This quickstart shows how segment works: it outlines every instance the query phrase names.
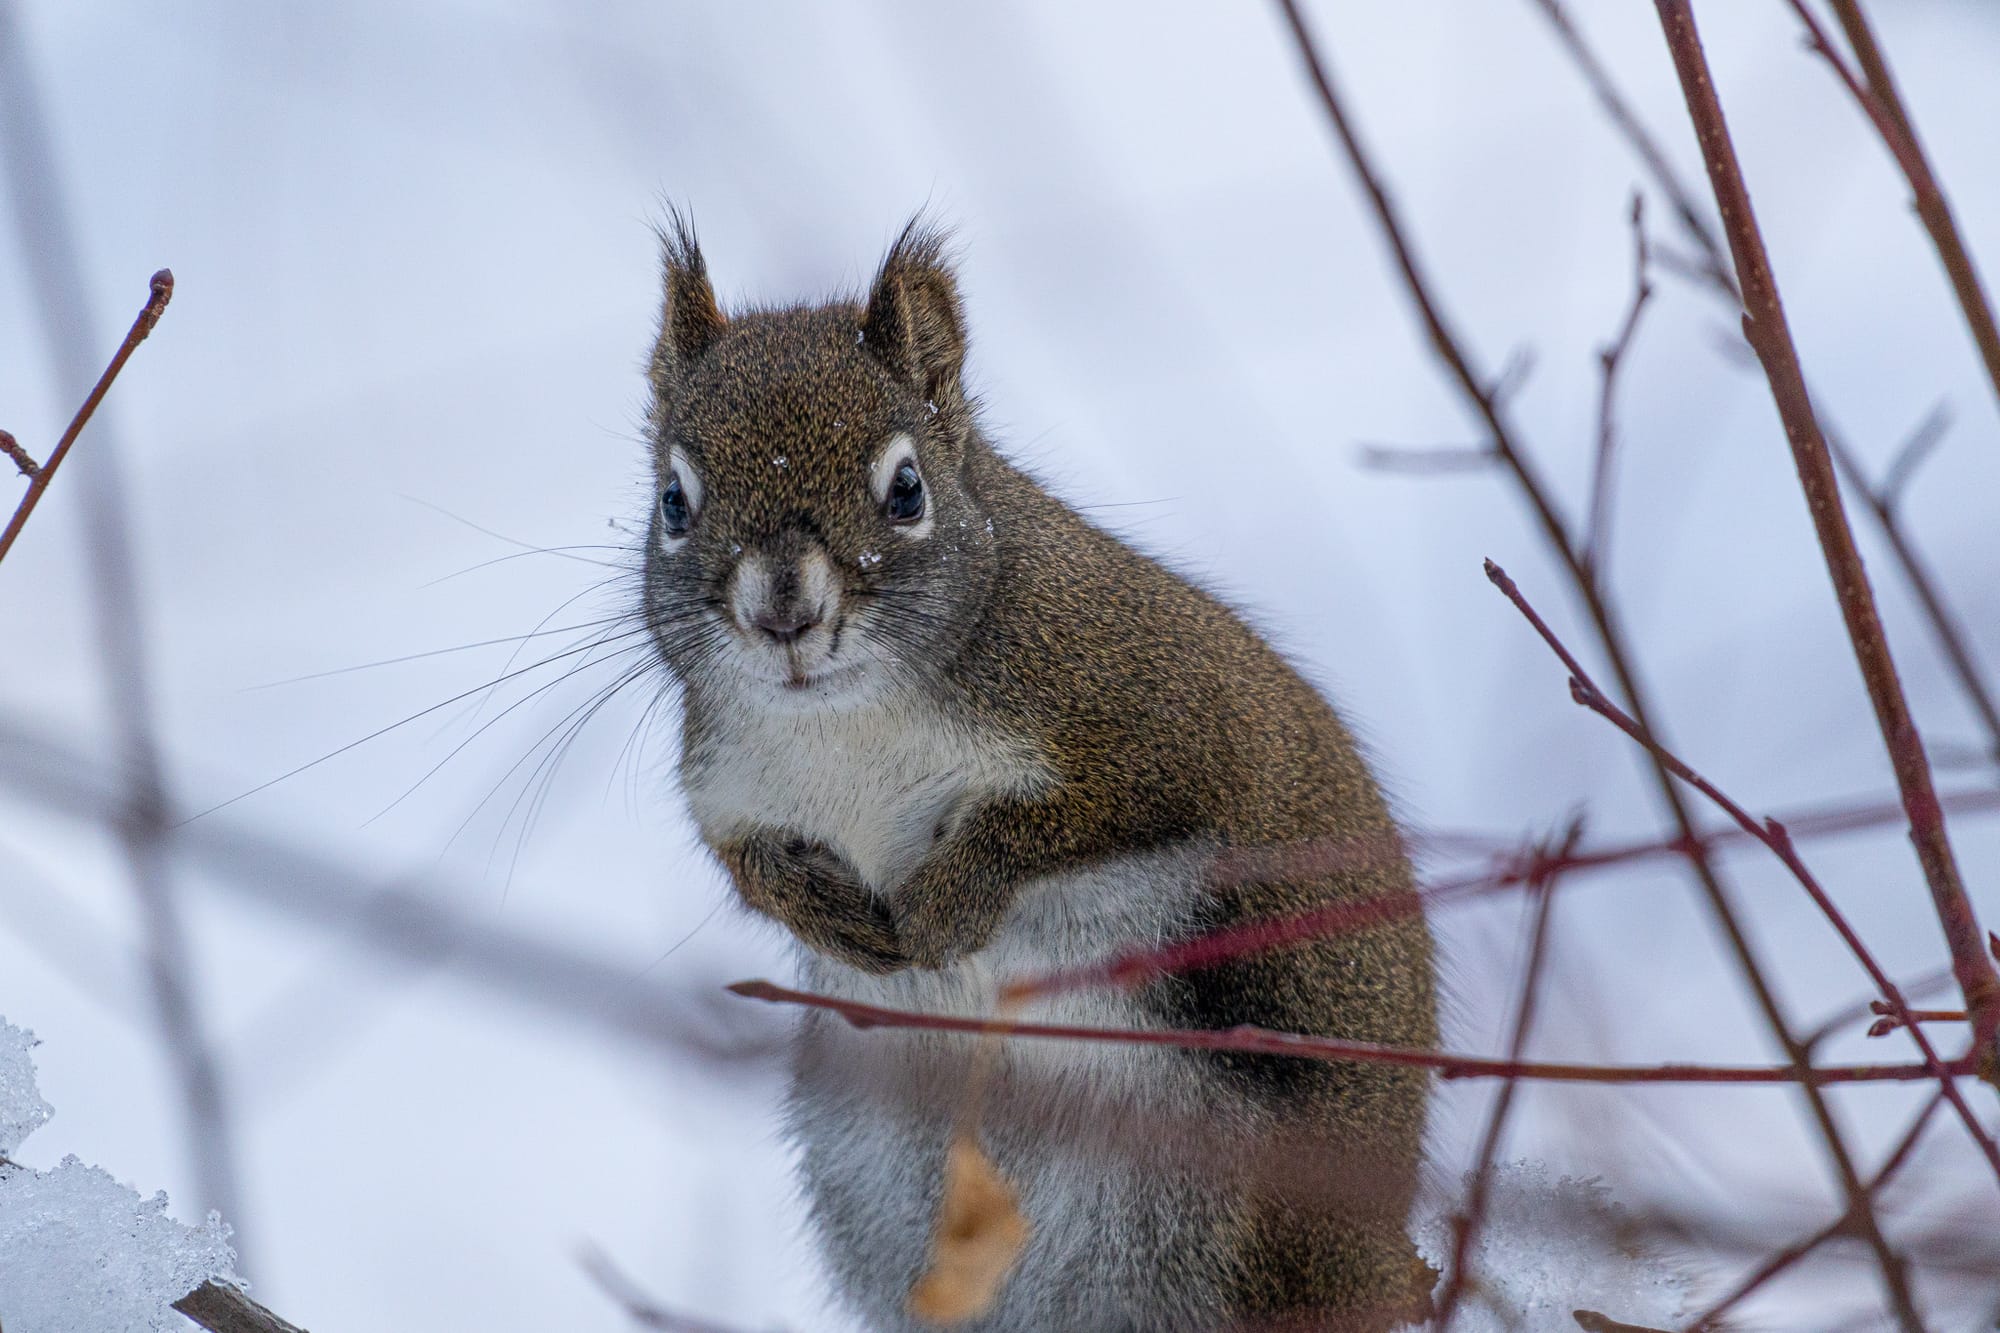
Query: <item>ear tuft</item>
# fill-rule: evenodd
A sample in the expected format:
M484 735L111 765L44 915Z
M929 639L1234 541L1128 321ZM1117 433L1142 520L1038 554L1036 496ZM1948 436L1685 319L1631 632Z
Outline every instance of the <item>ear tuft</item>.
M664 299L660 330L653 356L650 375L657 389L664 392L679 379L685 368L700 357L727 325L719 308L691 222L679 208L669 204L666 219L657 229L661 241Z
M967 345L962 308L955 277L947 259L948 235L919 215L909 222L885 258L871 288L862 324L863 343L882 361L940 407L957 403L962 398L961 373Z

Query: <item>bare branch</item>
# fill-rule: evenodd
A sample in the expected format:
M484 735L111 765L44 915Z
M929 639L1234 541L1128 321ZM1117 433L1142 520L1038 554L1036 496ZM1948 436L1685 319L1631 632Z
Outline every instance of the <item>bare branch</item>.
M1661 248L1655 254L1659 266L1695 280L1738 316L1743 300L1722 237L1695 203L1693 190L1683 181L1557 0L1532 0L1550 22L1564 48L1655 185L1672 202L1674 216L1701 258L1692 260ZM1885 524L1885 535L1966 697L1987 728L1989 739L1981 762L2000 763L2000 713L1968 649L1965 635L1907 534ZM1849 32L1876 87L1887 91L1887 104L1901 111L1887 72L1856 8ZM1871 494L1851 451L1842 446L1820 403L1815 403L1822 429L1843 473L1865 494ZM1733 362L1760 365L1738 328L1717 340L1718 351ZM1871 504L1869 510L1882 520L1885 512ZM1837 13L1846 9L1846 0L1839 0ZM1963 299L1966 286L1957 283Z
M1015 1037L1086 1041L1204 1050L1220 1050L1429 1069L1443 1079L1502 1078L1573 1083L1783 1085L1802 1081L1817 1087L1840 1084L1923 1081L1937 1076L1927 1063L1800 1067L1792 1066L1720 1066L1668 1063L1653 1065L1610 1065L1510 1060L1269 1030L1247 1025L1223 1029L1125 1029L1049 1024L939 1014L882 1007L793 989L756 979L731 984L727 989L744 998L834 1011L860 1030L879 1027ZM1943 1072L1954 1078L1973 1073L1970 1058L1944 1063Z
M1700 41L1689 0L1655 0L1708 169L1743 292L1745 334L1765 368L1841 610L1908 813L1911 833L1974 1025L1975 1041L1987 1051L2000 1027L2000 975L1986 955L1975 911L1964 887L1938 803L1933 778L1876 609L1872 589L1841 504L1833 463L1812 407L1768 257ZM1989 1071L2000 1086L2000 1062L1989 1060Z
M1466 1290L1471 1259L1488 1211L1494 1170L1520 1079L1509 1076L1503 1083L1490 1114L1463 1209L1455 1221L1454 1252L1447 1284L1437 1303L1435 1326L1442 1333L1449 1328ZM1546 966L1554 897L1554 874L1549 874L1530 883L1536 898L1528 955L1516 1004L1516 1016L1507 1057L1513 1063L1522 1062L1536 1015L1542 974ZM1582 832L1582 820L1574 818L1551 859L1556 861L1573 852Z
M1649 247L1644 225L1643 195L1633 193L1629 215L1634 250L1632 295L1623 319L1611 343L1599 351L1601 377L1598 410L1597 448L1593 466L1591 493L1582 546L1582 561L1593 577L1601 580L1608 539L1613 450L1615 441L1614 397L1618 374L1636 334L1640 319L1653 291L1649 275Z
M1880 990L1890 1012L1905 1018L1912 1013L1905 997L1797 853L1787 829L1775 820L1756 821L1747 811L1646 732L1643 727L1612 703L1506 573L1490 560L1486 564L1488 577L1523 615L1570 672L1571 696L1580 704L1603 716L1641 745L1649 749L1668 770L1709 799L1748 834L1764 844L1792 874ZM1943 1089L2000 1181L2000 1150L1956 1088L1945 1078L1945 1066L1926 1036L1914 1023L1905 1023L1926 1061L1936 1071Z
M1874 497L1892 514L1899 505L1903 493L1916 471L1942 441L1951 424L1952 415L1948 404L1940 401L1907 438L1892 460Z
M307 1333L304 1329L287 1322L234 1286L208 1281L175 1303L172 1307L211 1333Z
M152 276L150 296L115 353L73 418L45 464L37 466L11 435L5 435L5 452L31 480L27 490L4 530L0 530L0 559L4 559L74 443L137 346L152 330L173 294L172 272L162 268Z
M1634 718L1649 736L1663 735L1652 719L1632 655L1613 611L1584 562L1548 487L1514 436L1500 403L1487 393L1441 313L1371 160L1354 132L1326 64L1315 45L1294 0L1278 0L1296 46L1351 169L1363 185L1410 296L1425 324L1435 353L1490 432L1491 439L1586 606ZM1843 1192L1868 1223L1868 1239L1898 1311L1910 1309L1907 1287L1900 1265L1876 1226L1846 1139L1809 1073L1810 1057L1792 1030L1761 959L1744 930L1731 895L1701 843L1688 806L1667 767L1654 755L1651 768L1656 790L1671 815L1689 863L1768 1028L1786 1052L1801 1083L1802 1093ZM1913 1313L1903 1325L1916 1333Z

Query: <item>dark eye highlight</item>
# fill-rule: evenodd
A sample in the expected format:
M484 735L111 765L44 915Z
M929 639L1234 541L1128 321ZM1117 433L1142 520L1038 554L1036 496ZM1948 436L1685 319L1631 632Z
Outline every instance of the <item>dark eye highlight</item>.
M922 481L913 461L905 460L898 467L893 477L884 505L886 515L891 522L901 524L913 523L922 518L925 507L925 495Z
M660 501L660 513L663 530L668 537L678 539L686 536L691 528L692 516L681 479L677 472L671 474Z

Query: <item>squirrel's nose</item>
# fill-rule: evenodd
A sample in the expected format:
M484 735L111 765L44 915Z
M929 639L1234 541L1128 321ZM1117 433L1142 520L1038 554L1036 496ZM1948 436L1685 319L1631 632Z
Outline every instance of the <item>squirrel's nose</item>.
M750 619L753 627L780 645L790 645L818 623L821 617L815 612L807 612L800 608L781 611L759 610Z

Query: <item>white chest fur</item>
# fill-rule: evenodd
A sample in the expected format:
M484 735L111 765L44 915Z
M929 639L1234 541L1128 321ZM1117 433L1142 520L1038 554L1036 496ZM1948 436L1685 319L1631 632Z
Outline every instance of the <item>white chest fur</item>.
M923 1333L903 1304L928 1252L946 1143L967 1115L969 1088L985 1089L975 1114L981 1143L1016 1191L1031 1228L1029 1246L991 1314L963 1327L963 1333L1210 1333L1224 1260L1203 1260L1223 1240L1232 1204L1216 1184L1224 1154L1216 1138L1243 1132L1180 1052L1132 1045L1023 1040L988 1047L982 1058L976 1037L851 1027L826 1013L809 1017L797 1046L789 1115L823 1248L847 1299L877 1333ZM1204 882L1204 848L1127 855L1029 883L985 951L940 970L911 969L874 977L812 954L801 955L807 987L880 1005L968 1016L991 1016L1002 980L1159 943L1181 923ZM1023 1017L1036 1021L1106 1027L1157 1027L1160 1020L1126 992L1095 987L1036 1003Z
M967 802L1031 789L1046 779L1046 771L1026 744L946 717L929 700L898 693L839 707L786 709L751 700L712 701L705 736L683 756L682 781L702 837L713 845L750 828L775 829L825 843L841 853L871 887L891 889L922 859L944 821Z

